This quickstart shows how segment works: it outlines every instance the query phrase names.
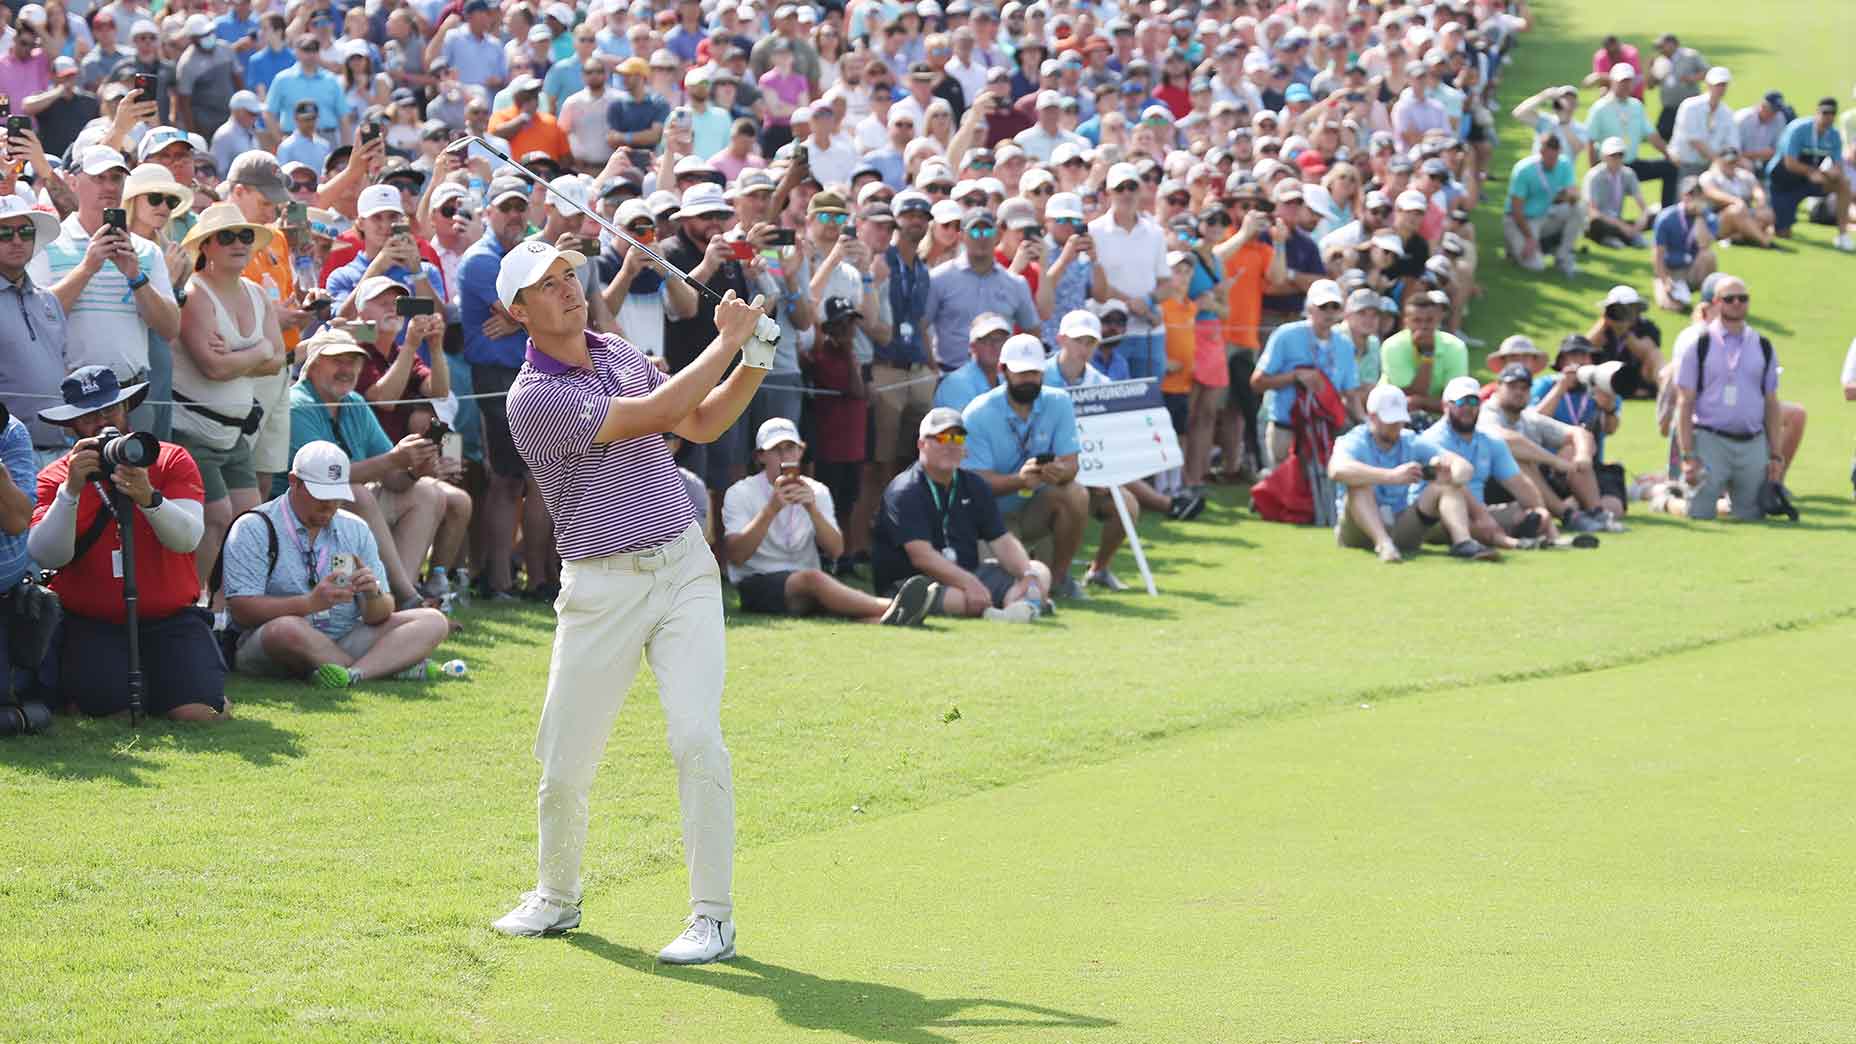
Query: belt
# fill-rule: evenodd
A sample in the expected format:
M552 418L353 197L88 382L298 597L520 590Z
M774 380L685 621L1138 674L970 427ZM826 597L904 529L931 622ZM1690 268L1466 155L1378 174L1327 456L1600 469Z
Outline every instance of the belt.
M1763 430L1744 433L1731 432L1704 425L1697 424L1694 428L1732 441L1744 443L1753 441L1763 435Z
M698 548L707 553L707 548L702 539L700 525L693 522L681 535L654 548L587 559L570 560L567 565L575 568L634 573L656 572L680 561Z

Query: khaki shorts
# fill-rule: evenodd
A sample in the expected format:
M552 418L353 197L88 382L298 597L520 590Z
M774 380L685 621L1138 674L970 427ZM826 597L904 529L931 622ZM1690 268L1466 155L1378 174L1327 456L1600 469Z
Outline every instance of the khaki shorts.
M272 625L274 621L261 625L258 629L241 634L235 656L235 668L238 672L255 675L290 676L295 674L294 669L288 669L270 658L263 647L262 636L265 630ZM382 634L382 629L358 622L346 635L335 641L336 646L353 659L358 660L371 650Z
M1008 530L1018 537L1021 543L1029 547L1044 538L1054 535L1054 487L1047 485L1039 488L1032 497L1026 499L1018 511L1005 515L1004 519Z
M936 383L937 369L925 364L918 364L906 370L881 362L872 362L870 383L873 388L913 380L911 384L887 391L873 393L871 399L874 439L871 460L884 463L897 462L912 458L921 420L932 407Z
M1441 522L1425 517L1416 505L1412 504L1394 517L1390 517L1387 509L1380 507L1381 517L1394 544L1401 552L1412 552L1419 549L1432 529L1442 530ZM1350 513L1343 513L1336 528L1337 540L1341 547L1374 551L1375 547L1372 537L1359 527Z
M256 470L253 466L251 438L241 434L230 449L215 449L201 445L186 434L178 431L173 434L173 441L187 450L196 462L202 479L205 501L209 503L227 499L231 490L257 489Z
M286 372L254 380L253 395L265 411L259 431L253 436L252 457L254 471L263 474L278 474L288 471L290 466L291 416L288 378ZM267 384L274 381L274 387Z

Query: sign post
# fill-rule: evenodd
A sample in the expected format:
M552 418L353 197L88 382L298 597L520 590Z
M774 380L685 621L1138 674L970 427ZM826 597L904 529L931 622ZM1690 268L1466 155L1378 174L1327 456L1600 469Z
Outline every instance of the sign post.
M1160 393L1156 378L1066 388L1074 404L1080 449L1078 481L1087 487L1106 489L1124 528L1149 595L1158 593L1139 539L1122 498L1122 485L1181 465L1183 457Z

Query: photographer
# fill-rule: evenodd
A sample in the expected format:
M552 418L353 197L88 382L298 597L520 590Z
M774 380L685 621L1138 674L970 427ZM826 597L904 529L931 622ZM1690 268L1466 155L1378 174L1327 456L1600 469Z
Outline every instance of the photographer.
M428 672L427 657L449 632L445 616L435 609L418 608L395 612L392 596L380 584L384 569L372 531L359 517L340 508L354 499L349 458L335 443L312 440L295 453L286 492L237 520L230 530L222 559L228 611L240 630L235 661L240 672L302 677L323 688L345 688L366 678L424 679Z
M134 527L134 563L139 594L139 642L146 685L142 700L149 712L187 721L222 721L231 711L223 692L225 668L212 633L210 613L196 605L201 589L192 554L203 536L204 489L198 467L184 448L143 435L127 436L129 414L146 395L146 384L122 390L113 371L101 365L76 369L61 385L65 405L41 410L39 420L68 427L79 439L69 454L40 471L28 549L38 565L59 570L51 585L63 603L65 618L59 658L61 701L89 715L107 715L127 711L129 658L120 518L102 491L121 494ZM148 468L110 462L144 441L153 444L155 455Z

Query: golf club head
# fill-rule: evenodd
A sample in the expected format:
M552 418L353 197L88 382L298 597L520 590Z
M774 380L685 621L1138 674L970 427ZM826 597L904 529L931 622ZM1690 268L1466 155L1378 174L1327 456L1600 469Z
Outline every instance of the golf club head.
M474 145L480 146L500 158L501 154L479 136L469 135L457 139L444 147L443 152L464 159L468 158L469 149Z

